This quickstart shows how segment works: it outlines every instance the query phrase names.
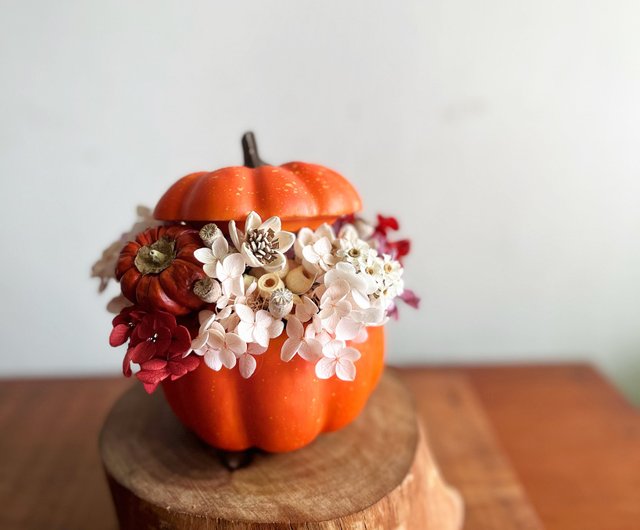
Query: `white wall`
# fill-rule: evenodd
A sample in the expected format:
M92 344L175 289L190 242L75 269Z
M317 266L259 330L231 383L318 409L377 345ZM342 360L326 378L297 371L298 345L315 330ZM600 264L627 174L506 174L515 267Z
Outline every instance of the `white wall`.
M0 5L0 163L3 237L0 270L0 374L117 372L122 353L106 346L110 318L87 272L102 248L131 223L136 203L153 204L174 179L190 171L240 163L239 135L249 127L257 132L264 157L276 163L294 159L321 162L342 172L358 186L370 212L398 213L416 247L407 272L409 282L425 297L421 312L404 311L401 322L391 326L390 361L398 363L591 358L630 389L640 381L640 207L640 43L639 2L548 0L522 2L454 0L387 2L358 1L202 2L4 0Z

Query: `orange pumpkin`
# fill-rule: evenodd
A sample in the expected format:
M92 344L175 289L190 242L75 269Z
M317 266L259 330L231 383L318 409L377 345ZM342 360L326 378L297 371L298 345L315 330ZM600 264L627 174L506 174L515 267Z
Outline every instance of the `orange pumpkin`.
M134 241L128 243L121 252L116 269L116 278L120 281L123 294L132 302L149 311L156 310L166 311L175 315L184 315L200 308L205 302L192 292L195 282L206 277L201 265L194 256L194 251L203 245L197 230L181 226L162 226L149 229L139 234Z
M336 379L321 380L316 377L314 364L297 357L288 362L280 360L280 351L286 338L285 334L271 340L268 351L256 357L257 367L250 379L242 379L238 369L213 371L203 363L194 371L175 381L165 380L162 384L165 395L172 409L183 424L212 446L228 450L243 450L253 446L272 452L283 452L297 449L311 442L321 433L339 429L356 419L379 380L383 368L384 346L384 328L368 328L369 337L365 342L353 345L363 354L356 364L357 374L353 382ZM350 183L336 172L321 166L297 162L276 166L264 165L258 156L252 134L246 134L243 141L246 167L230 167L211 172L195 173L184 177L171 187L160 200L154 212L156 218L167 221L218 222L222 228L230 220L243 221L252 209L264 218L275 215L281 218L284 230L294 231L304 226L315 227L360 210L361 200Z
M295 231L305 226L315 228L324 222L331 223L341 216L361 210L361 200L355 188L340 174L323 166L300 162L292 162L277 166L267 165L259 158L253 137L249 132L243 139L245 154L245 166L228 167L209 172L198 172L187 175L179 180L162 196L155 209L154 216L157 220L204 222L215 221L243 221L252 210L265 219L275 215L281 218L284 230Z
M165 395L172 409L181 422L208 444L224 450L237 451L255 447L272 452L292 451L311 443L320 433L335 431L349 424L358 416L376 385L383 370L384 338L384 327L368 328L369 337L364 343L350 344L363 354L356 363L357 375L352 383L335 378L321 380L316 377L313 364L297 356L287 363L280 360L280 351L286 335L272 339L268 351L256 357L257 367L250 379L243 379L238 369L213 371L203 363L194 371L175 381L165 380L162 384Z

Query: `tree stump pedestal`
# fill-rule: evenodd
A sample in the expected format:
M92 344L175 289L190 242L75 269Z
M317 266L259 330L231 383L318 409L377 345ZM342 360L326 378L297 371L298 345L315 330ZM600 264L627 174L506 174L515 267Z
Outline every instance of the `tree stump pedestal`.
M337 432L320 436L314 443L300 450L284 454L254 453L246 466L233 470L224 464L224 455L205 445L178 422L160 392L149 397L138 384L123 395L109 414L100 436L100 451L112 494L121 530L306 529L351 529L460 530L462 523L462 503L458 493L443 482L416 416L410 395L399 380L387 370L364 411L354 423Z

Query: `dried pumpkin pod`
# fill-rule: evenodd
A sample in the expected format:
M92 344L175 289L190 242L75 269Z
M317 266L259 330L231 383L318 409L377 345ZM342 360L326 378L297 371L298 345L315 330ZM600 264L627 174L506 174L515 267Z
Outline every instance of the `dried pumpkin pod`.
M274 273L267 273L258 278L258 291L261 297L265 299L269 300L273 292L276 290L284 287L283 281Z
M281 319L290 313L293 307L293 293L289 290L285 288L279 288L273 292L269 301L269 311L274 318Z

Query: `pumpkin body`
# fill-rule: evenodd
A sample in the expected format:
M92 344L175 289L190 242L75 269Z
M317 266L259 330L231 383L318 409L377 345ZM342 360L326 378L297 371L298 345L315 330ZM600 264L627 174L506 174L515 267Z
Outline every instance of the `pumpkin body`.
M159 220L200 222L211 221L243 221L249 212L255 211L264 219L273 216L279 216L284 226L293 231L305 226L315 228L325 222L331 223L340 216L354 213L361 209L361 199L353 186L337 172L323 166L299 162L292 162L279 166L264 165L254 168L241 166L224 168L211 172L200 172L187 175L176 182L162 197L155 208L154 217Z
M353 382L343 381L335 377L322 381L315 376L314 365L296 356L287 364L280 359L280 350L286 338L286 333L270 341L269 349L263 354L256 357L257 367L250 379L242 379L238 369L213 371L203 363L194 371L175 381L165 380L162 384L165 395L172 409L183 424L212 446L229 451L240 451L254 446L270 452L283 452L295 450L312 442L320 433L338 430L353 421L359 414L377 383L383 370L384 350L384 327L368 328L369 337L364 343L352 344L363 354L356 364L358 374Z
M161 226L146 230L137 236L135 241L129 242L121 251L116 270L116 276L120 283L125 297L142 308L150 311L155 310L166 311L175 315L184 315L200 308L205 304L193 291L193 286L196 281L206 277L201 265L193 255L194 251L202 246L202 242L196 230L181 226ZM156 248L153 252L165 251L162 254L164 261L158 267L147 270L141 260L149 250Z

